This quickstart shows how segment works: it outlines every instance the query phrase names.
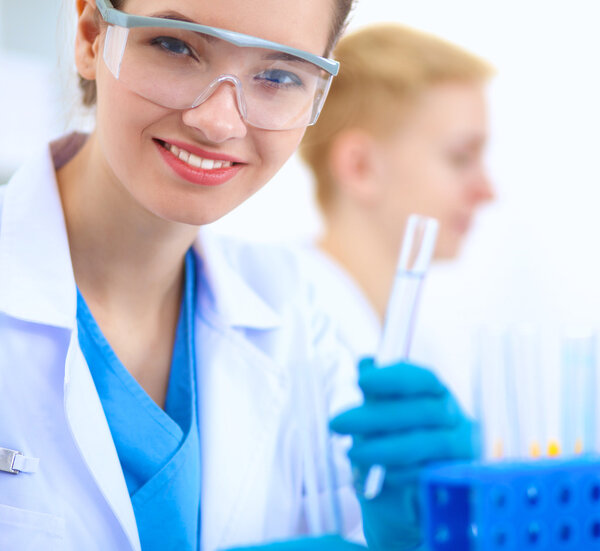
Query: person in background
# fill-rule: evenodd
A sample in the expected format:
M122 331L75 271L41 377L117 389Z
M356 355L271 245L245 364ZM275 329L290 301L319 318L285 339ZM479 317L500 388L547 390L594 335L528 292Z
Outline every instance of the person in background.
M300 148L301 156L312 171L316 185L316 197L324 219L324 232L317 245L305 251L303 262L314 283L318 300L338 322L341 337L357 357L374 355L378 344L405 226L410 213L435 217L440 223L434 259L452 259L457 256L478 208L494 197L482 159L488 136L484 87L494 71L485 61L437 37L398 24L386 23L365 27L342 38L334 51L343 68L331 87L327 105L316 125L308 129Z

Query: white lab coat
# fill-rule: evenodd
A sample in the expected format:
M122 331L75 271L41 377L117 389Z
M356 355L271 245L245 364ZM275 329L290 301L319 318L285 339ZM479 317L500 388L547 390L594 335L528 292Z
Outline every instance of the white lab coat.
M115 447L90 373L78 343L76 320L76 291L62 209L56 184L51 153L47 150L22 170L0 192L0 445L39 459L38 472L14 474L0 472L0 550L46 550L140 550L140 545L134 515ZM202 551L282 538L302 532L302 464L296 420L291 405L295 397L289 367L309 357L316 358L328 415L358 401L354 365L327 328L326 319L313 310L291 255L275 249L245 245L201 234L195 247L201 260L196 321L198 404L202 450ZM360 512L350 485L350 469L341 442L333 442L346 531L359 530Z

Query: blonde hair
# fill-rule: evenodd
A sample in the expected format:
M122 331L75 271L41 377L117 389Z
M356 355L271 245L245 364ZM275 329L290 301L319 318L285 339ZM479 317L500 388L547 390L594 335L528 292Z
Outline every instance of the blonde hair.
M334 52L334 57L341 63L340 74L334 78L325 107L316 125L308 128L300 148L301 156L313 172L316 185L316 195L321 208L326 209L331 203L334 193L334 188L328 165L330 148L338 133L349 128L360 128L376 136L384 136L398 126L402 112L410 109L416 98L433 85L454 81L483 82L493 75L494 70L488 63L476 56L435 36L397 24L391 23L371 25L341 38Z

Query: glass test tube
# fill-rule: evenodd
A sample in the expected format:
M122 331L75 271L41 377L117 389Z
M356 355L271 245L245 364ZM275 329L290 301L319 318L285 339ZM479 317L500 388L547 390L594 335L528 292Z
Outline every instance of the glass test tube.
M395 279L386 314L382 337L376 359L376 364L380 366L387 365L408 358L414 329L420 291L434 251L438 227L437 219L412 214L408 220L396 272ZM372 499L380 493L385 477L385 468L380 465L373 465L365 480L363 493L366 499Z
M541 376L540 343L540 333L532 327L525 325L508 329L492 328L481 329L478 336L477 370L475 378L476 388L476 417L481 424L485 438L485 456L489 459L515 459L538 458L545 454L547 441L545 409L547 405L544 396L544 381Z
M592 452L596 451L596 403L595 399L596 389L596 356L597 346L596 335L592 332L582 332L565 335L562 340L561 369L562 401L562 434L563 452L568 455Z
M515 435L510 431L506 399L508 394L505 387L507 382L505 373L506 337L506 331L499 327L481 326L475 335L476 355L473 381L474 385L474 393L473 400L475 408L475 417L481 427L484 438L484 458L495 460L514 455L515 445Z
M523 458L539 458L545 451L547 439L545 432L545 420L544 409L545 403L543 389L544 381L541 376L540 355L540 337L538 332L531 327L522 326L512 330L508 336L506 360L506 401L508 418L510 423L510 432L513 436L516 446L516 456Z

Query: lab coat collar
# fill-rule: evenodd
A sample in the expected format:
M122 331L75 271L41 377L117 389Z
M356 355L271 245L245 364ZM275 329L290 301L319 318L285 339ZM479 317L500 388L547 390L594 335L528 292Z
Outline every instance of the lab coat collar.
M1 219L0 236L0 310L13 317L27 321L71 329L75 326L76 314L76 301L75 284L65 223L50 148L46 147L45 151L15 174L6 187Z
M202 229L199 233L194 248L198 255L204 261L200 272L204 277L206 285L204 289L205 293L197 293L201 301L201 295L208 299L208 304L216 312L223 323L232 327L237 327L257 329L274 329L280 326L282 322L281 318L251 286L245 279L240 272L243 268L239 259L232 259L232 246L224 246L223 242L226 238L216 236L206 229ZM197 311L202 311L206 304L199 303Z

